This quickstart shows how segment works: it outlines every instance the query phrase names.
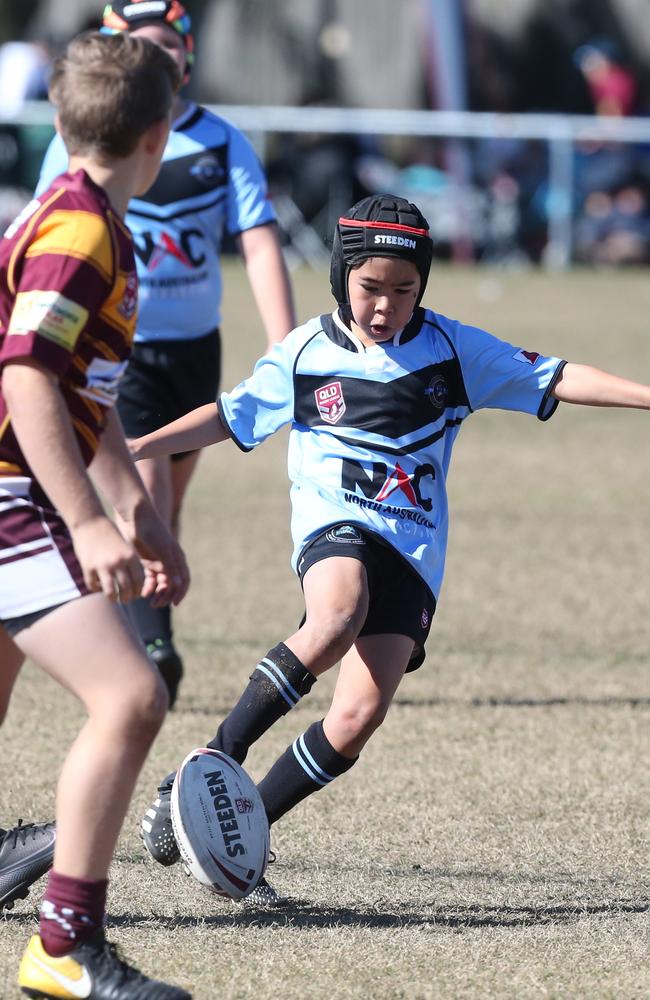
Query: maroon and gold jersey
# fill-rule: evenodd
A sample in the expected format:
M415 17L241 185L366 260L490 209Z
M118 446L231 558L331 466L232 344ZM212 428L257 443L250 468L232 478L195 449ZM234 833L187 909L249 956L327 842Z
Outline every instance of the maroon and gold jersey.
M116 402L118 384L130 355L136 321L137 283L131 234L111 207L107 196L82 169L73 175L63 174L41 195L29 204L0 240L0 368L13 359L32 358L57 377L86 465L97 450L109 407ZM0 477L32 476L14 434L3 396L0 391Z

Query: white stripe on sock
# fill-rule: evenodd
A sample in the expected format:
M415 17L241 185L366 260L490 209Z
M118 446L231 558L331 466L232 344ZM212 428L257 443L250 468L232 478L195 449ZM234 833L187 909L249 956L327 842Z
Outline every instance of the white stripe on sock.
M273 669L290 692L295 698L297 703L300 699L300 695L291 684L276 663L268 658L264 658L261 662Z
M311 770L306 761L302 759L298 744L298 739L292 745L292 749L297 761L310 779L316 784L320 786L325 786L328 782L322 780Z
M288 692L285 691L276 678L261 662L256 666L274 685L278 690L286 702L293 708L297 702L292 699Z

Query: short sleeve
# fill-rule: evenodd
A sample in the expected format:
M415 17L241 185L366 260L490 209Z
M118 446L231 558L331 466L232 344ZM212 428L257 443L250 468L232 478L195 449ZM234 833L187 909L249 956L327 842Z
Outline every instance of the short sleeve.
M275 221L275 213L268 196L265 173L250 142L240 131L233 129L230 136L229 161L229 185L228 230L233 235Z
M456 324L454 335L455 346L459 357L469 403L473 410L484 408L497 408L531 413L543 420L549 419L557 407L558 402L551 393L565 363L562 359L521 348L499 339L482 329Z
M295 357L291 335L282 342L274 346L269 353L258 361L251 376L243 381L230 392L221 394L218 401L219 412L236 444L244 451L251 450L280 428L293 420L294 412L294 383L293 376Z
M0 365L11 359L32 357L60 378L69 366L79 338L91 317L98 313L110 292L113 281L114 253L110 233L103 217L91 212L60 209L47 214L20 256L17 250L8 270L14 285L14 303L0 351Z

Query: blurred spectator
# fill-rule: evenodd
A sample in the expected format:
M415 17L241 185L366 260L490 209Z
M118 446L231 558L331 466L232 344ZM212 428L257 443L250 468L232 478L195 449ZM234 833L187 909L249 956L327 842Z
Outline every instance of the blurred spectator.
M649 263L650 222L648 189L643 181L638 180L612 192L594 191L586 199L583 213L576 226L575 237L575 257L581 262L611 265L639 265Z
M585 78L596 115L627 116L634 113L637 99L637 83L631 70L624 65L619 48L611 38L595 38L576 50L574 60Z
M647 182L640 176L639 163L645 154L633 144L584 142L578 144L576 151L576 219L574 249L576 259L582 262L612 265L635 265L647 263L649 258L650 217ZM610 37L596 37L577 49L573 58L588 86L595 114L620 117L635 113L638 90L636 79L624 62L619 45Z
M0 93L2 97L2 113L4 117L11 118L19 114L26 100L47 98L51 58L49 47L45 42L9 41L0 46Z

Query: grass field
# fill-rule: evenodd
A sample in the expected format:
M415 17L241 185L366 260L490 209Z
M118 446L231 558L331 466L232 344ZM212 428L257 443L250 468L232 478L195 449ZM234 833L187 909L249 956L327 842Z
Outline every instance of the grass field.
M177 616L177 636L189 668L177 708L168 719L142 775L113 866L109 912L110 934L147 972L192 988L195 1000L407 1000L568 1000L639 1000L650 995L649 750L650 415L563 406L547 425L521 415L482 412L467 422L458 442L450 478L451 532L447 575L422 670L405 680L387 720L351 773L286 816L274 831L273 882L295 902L282 912L250 911L216 900L176 870L158 869L144 856L137 825L157 783L191 747L210 738L260 655L290 632L302 612L299 588L290 570L284 433L248 456L225 444L205 454L187 506L184 539L194 573L193 589ZM435 269L426 300L439 311L485 327L527 349L557 354L650 382L650 284L647 273L504 274ZM82 717L71 698L27 664L2 736L3 785L1 821L51 818L57 769ZM246 374L263 341L240 269L226 274L226 389ZM246 765L256 779L287 744L327 710L334 677L325 677L306 701L254 747ZM35 924L39 887L0 921L0 996L11 1000L19 956ZM302 319L331 307L325 275L296 275L299 314Z

